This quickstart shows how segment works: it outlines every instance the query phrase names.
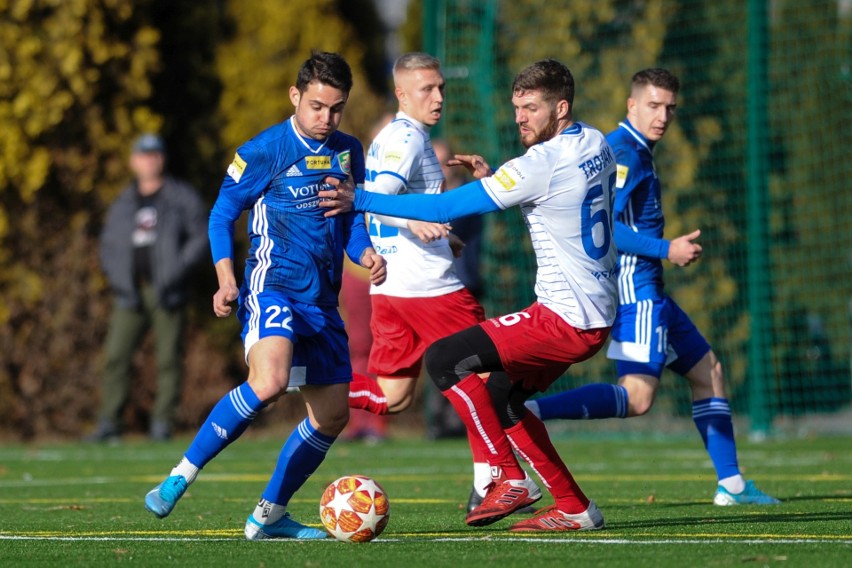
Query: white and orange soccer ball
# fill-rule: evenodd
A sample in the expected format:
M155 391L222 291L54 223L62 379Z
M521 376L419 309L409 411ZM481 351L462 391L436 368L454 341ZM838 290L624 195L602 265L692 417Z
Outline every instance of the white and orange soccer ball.
M358 543L371 541L382 533L389 521L389 501L386 493L380 485L372 479L361 475L351 475L339 478L328 486L324 492L320 504L320 515L323 525L330 535L340 541Z

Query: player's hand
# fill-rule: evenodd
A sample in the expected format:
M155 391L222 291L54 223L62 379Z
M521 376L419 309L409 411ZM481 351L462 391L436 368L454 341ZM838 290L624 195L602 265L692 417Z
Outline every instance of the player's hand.
M362 255L360 262L361 266L369 269L370 273L370 282L374 285L381 285L386 279L387 273L386 264L386 260L369 247Z
M447 161L447 166L462 166L466 168L474 178L481 179L490 176L493 172L488 164L482 156L476 155L467 155L457 154Z
M454 257L457 258L461 257L463 249L465 248L466 244L461 238L454 234L450 233L448 238L451 251Z
M696 230L691 233L676 238L671 240L668 255L668 260L674 264L680 266L687 266L696 261L702 256L703 248L697 243L692 242L700 236L701 230Z
M341 180L331 177L327 177L323 183L335 187L322 190L317 194L320 199L319 206L328 209L324 214L325 217L331 217L351 211L353 207L355 193L355 184L351 179Z
M448 224L436 223L409 220L407 224L409 229L416 236L426 245L434 241L443 238L448 238L452 227Z
M213 297L213 310L216 316L221 318L226 317L231 313L232 309L230 303L237 299L239 291L235 284L227 284L227 285L220 287Z

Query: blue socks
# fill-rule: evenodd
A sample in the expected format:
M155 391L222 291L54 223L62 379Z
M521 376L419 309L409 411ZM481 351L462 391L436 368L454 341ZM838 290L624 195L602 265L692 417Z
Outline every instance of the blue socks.
M720 480L739 475L736 447L733 430L732 417L727 399L713 397L693 402L693 419L700 434Z
M238 438L255 418L259 410L265 406L259 399L246 382L231 391L220 400L208 416L205 422L201 427L185 455L186 459L198 468L202 468L229 444Z
M622 386L605 383L593 383L574 389L532 401L538 404L539 416L544 421L556 418L567 419L586 419L623 418L627 417L628 403L628 397L626 389Z
M599 419L616 417L626 418L628 408L628 397L626 389L620 386L603 383L593 383L565 392L527 402L527 407L543 420L558 418L565 419ZM727 399L714 397L693 402L693 419L720 480L740 476L730 408Z
M310 475L320 466L336 437L327 436L316 430L306 417L297 427L290 436L282 448L276 467L261 498L279 505L286 505L292 496L305 482Z

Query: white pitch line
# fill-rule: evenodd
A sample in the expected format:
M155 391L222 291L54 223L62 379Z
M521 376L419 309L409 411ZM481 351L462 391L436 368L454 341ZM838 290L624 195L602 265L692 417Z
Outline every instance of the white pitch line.
M629 545L714 544L829 544L852 545L852 539L681 539L662 539L642 540L605 538L601 539L585 538L573 540L568 539L510 537L487 536L489 537L383 538L376 540L371 544L415 542L497 542L520 543L541 543L567 545L600 544L617 545ZM84 541L134 541L145 542L149 541L164 542L217 542L243 540L239 537L126 537L94 536L90 537L7 535L0 534L0 540L30 540L79 542ZM337 542L332 538L311 541L312 542ZM304 543L309 541L288 540L287 542Z

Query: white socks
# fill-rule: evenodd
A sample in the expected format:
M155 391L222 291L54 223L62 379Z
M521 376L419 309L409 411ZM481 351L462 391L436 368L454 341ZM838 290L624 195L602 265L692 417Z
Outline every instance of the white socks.
M719 480L718 485L722 486L729 492L733 494L738 494L743 492L745 488L745 480L741 474L738 474L733 476Z
M275 504L265 499L261 498L256 507L252 515L255 521L264 525L269 525L273 524L282 518L286 511L286 506Z
M186 457L183 457L179 463L170 471L170 476L181 475L186 479L188 485L194 482L200 469L188 461Z
M473 466L474 470L474 475L473 486L480 497L485 496L485 489L492 481L490 466L487 462L474 462Z

